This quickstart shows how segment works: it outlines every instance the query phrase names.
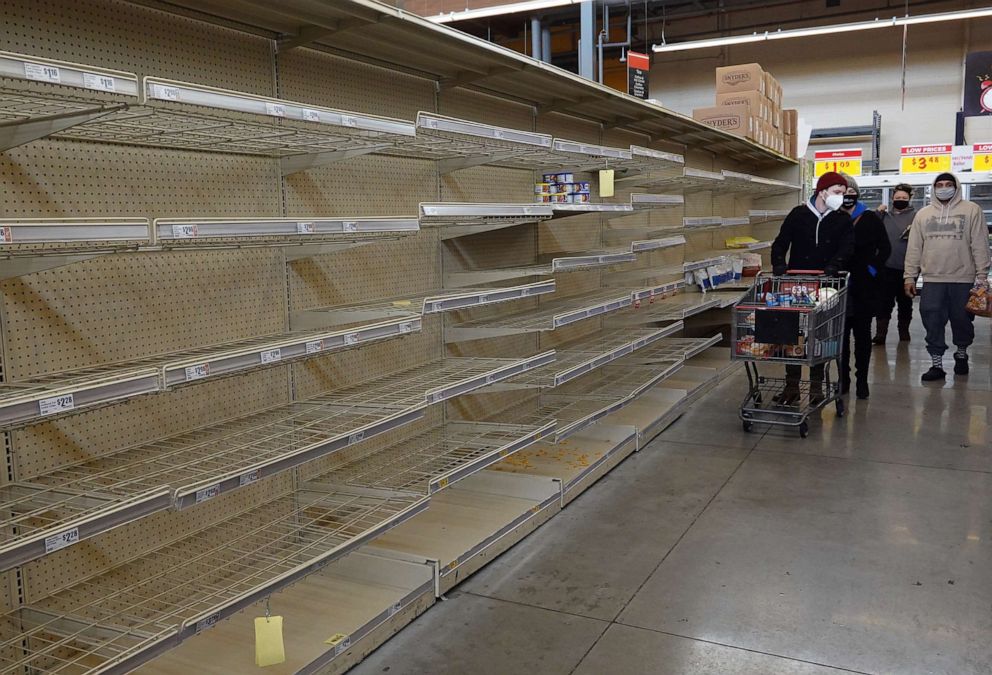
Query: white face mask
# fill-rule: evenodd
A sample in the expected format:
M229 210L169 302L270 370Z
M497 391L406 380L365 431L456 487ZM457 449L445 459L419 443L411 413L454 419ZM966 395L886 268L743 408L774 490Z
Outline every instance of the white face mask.
M934 192L937 199L941 201L947 201L951 199L956 192L956 188L952 187L947 187L943 188L936 188Z
M844 195L840 194L829 194L825 197L824 201L828 210L832 211L836 211L843 205Z

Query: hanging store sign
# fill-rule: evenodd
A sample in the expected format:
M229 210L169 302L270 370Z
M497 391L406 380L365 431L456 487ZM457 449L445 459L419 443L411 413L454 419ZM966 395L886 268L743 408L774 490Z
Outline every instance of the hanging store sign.
M951 171L953 144L943 144L941 145L928 145L902 146L900 156L900 173L935 173Z
M863 151L859 149L841 149L839 150L832 150L816 151L814 157L814 177L818 178L828 172L842 172L854 177L862 175L862 167Z
M963 98L963 110L965 116L971 116L992 115L992 51L970 52L966 58Z
M627 58L628 80L628 94L641 99L649 99L649 85L648 81L650 65L650 58L648 55L634 52L627 52Z
M992 143L978 143L973 145L972 170L975 172L992 172Z

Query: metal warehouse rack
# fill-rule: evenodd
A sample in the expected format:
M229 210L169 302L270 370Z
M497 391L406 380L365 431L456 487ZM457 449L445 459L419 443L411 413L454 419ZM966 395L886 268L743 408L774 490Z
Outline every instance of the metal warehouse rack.
M122 523L132 521L168 507L187 508L349 446L421 418L426 407L544 365L554 360L554 351L523 359L449 358L407 370L374 381L207 426L58 469L8 487L2 512L11 514L0 529L5 535L0 551L0 570L53 552Z
M345 330L305 330L258 337L226 344L193 349L122 363L117 363L36 377L26 380L0 384L0 428L30 424L139 396L189 384L323 354L332 351L351 348L420 331L420 318L406 316L352 327Z

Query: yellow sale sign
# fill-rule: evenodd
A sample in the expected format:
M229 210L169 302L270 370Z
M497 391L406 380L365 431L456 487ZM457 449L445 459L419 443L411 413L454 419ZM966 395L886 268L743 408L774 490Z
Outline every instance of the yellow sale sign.
M972 171L977 172L992 172L992 143L979 143L973 145L973 162Z
M859 149L843 149L837 150L816 151L814 157L814 177L818 178L828 172L841 172L853 176L862 176L862 159L863 151Z
M906 146L901 147L900 168L900 173L935 173L951 171L952 159L952 144L932 145Z

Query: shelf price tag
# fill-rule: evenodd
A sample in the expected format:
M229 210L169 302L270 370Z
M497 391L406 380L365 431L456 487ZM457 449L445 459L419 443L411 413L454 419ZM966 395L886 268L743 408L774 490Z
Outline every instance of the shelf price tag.
M209 376L209 363L204 363L200 364L196 364L192 366L185 367L184 372L186 381L192 381L204 378Z
M306 121L315 122L320 122L320 116L318 111L304 108L302 111L302 119Z
M344 342L345 346L351 346L357 344L360 340L359 334L354 333L344 335Z
M220 484L215 484L196 491L195 496L195 503L198 504L216 497L220 494Z
M0 226L0 243L12 243L13 241L12 232L10 226Z
M62 549L77 543L80 540L78 528L73 528L57 534L46 537L44 542L46 554Z
M314 222L297 222L297 234L312 234L316 233L316 227Z
M342 226L342 231L349 233L354 233L358 231L358 223L354 221L343 221Z
M61 83L60 69L55 66L31 63L25 63L24 66L25 77L28 79L53 83Z
M84 87L95 90L110 92L116 92L115 81L113 77L102 75L84 72L83 77Z
M341 125L349 127L356 127L358 123L357 119L353 116L349 115L341 115Z
M323 340L308 341L305 346L305 353L310 354L317 353L323 351L324 345Z
M151 97L159 99L173 101L180 101L180 91L178 87L166 86L165 85L153 84L151 87Z
M277 362L281 360L281 348L275 348L273 349L267 350L260 352L260 360L262 364Z
M325 643L333 647L335 656L339 655L348 649L351 644L350 636L341 633L337 633L326 640Z
M949 144L935 145L902 146L900 156L900 173L935 173L951 171L953 145Z
M219 614L214 614L197 622L195 626L195 632L199 633L212 627L218 623L220 618Z
M266 102L265 105L266 110L266 114L272 116L281 117L285 117L285 106L281 104Z
M69 411L74 409L74 398L72 393L40 400L39 405L40 415L45 416L55 414L61 412Z
M172 234L174 238L181 239L196 238L198 235L198 228L196 224L172 224Z
M972 172L992 172L992 143L979 143L973 145L973 160Z
M837 150L816 151L814 157L814 177L817 178L828 172L842 172L855 177L862 175L862 167L863 151L859 149L841 149Z
M245 473L239 476L239 486L243 487L258 481L260 477L259 471L260 470L256 469Z
M399 324L399 332L402 334L412 332L413 328L413 322L404 322Z
M348 441L349 444L355 444L360 442L364 439L365 435L364 429L363 431L359 431L354 433L350 435Z

